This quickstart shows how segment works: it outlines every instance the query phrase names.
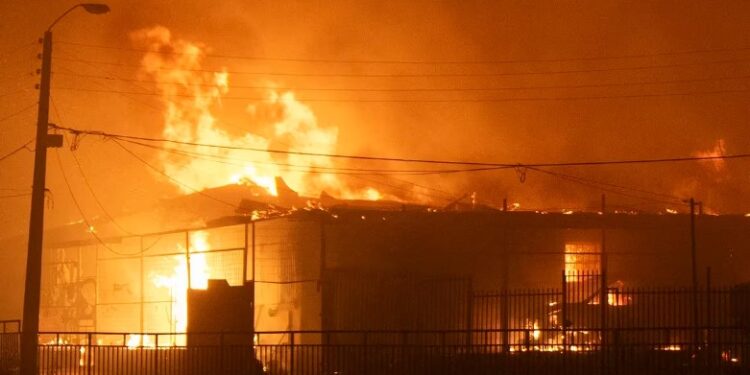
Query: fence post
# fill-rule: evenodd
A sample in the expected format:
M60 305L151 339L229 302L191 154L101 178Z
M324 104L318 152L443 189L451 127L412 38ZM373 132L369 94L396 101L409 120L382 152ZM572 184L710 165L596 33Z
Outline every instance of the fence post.
M368 374L369 362L368 364L369 352L368 354L369 349L368 344L368 331L365 331L363 335L364 353L362 365L362 369L364 374L366 375Z
M524 331L524 345L526 349L526 351L530 351L530 331L527 327Z
M154 375L157 375L159 372L158 360L159 344L159 335L158 333L153 336L155 336L154 357ZM143 339L142 337L141 340Z
M711 351L713 349L711 343L711 332L713 328L712 322L711 309L711 292L712 294L711 285L711 267L706 267L706 280L705 305L706 309L705 336L705 347L704 347L706 355L707 374L711 375L713 364L713 357Z
M87 337L87 347L86 351L87 355L87 374L90 375L92 374L93 361L92 346L92 334L88 332Z
M224 359L225 341L224 332L220 332L220 350L218 358L219 362L219 368L221 372L221 373L225 373L225 363Z
M696 244L695 208L696 204L692 197L689 202L690 204L690 224L691 256L692 285L693 309L693 345L692 349L696 356L700 346L700 328L699 315L698 286Z
M6 334L7 332L6 323L4 320L2 323L2 338L0 338L0 361L4 364L6 360L6 355L4 348L4 343L6 339L7 335Z
M466 344L467 348L471 347L473 340L472 341L473 321L473 307L474 299L473 284L473 280L470 278L468 281L467 309L466 334Z
M561 316L562 337L563 345L563 352L566 352L568 348L567 331L567 293L566 272L564 269L562 272L562 293Z
M295 363L295 332L291 330L290 335L290 375L294 375Z
M501 304L502 332L502 336L503 352L507 354L510 349L510 325L509 300L510 296L507 288L504 288L502 293Z
M601 215L602 221L601 230L600 263L600 313L600 335L601 375L607 375L607 348L608 344L607 319L607 310L609 305L608 296L608 288L607 271L608 263L606 248L606 194L601 194Z

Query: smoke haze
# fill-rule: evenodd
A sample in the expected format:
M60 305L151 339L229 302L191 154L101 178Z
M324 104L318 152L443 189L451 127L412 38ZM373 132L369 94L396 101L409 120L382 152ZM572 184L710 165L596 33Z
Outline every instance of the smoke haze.
M320 129L336 129L335 144L323 152L432 159L452 159L516 163L651 158L747 152L750 136L747 83L750 36L750 3L738 1L694 2L674 1L646 2L614 1L557 2L433 1L393 2L367 1L298 2L196 1L109 1L112 13L96 17L77 11L55 28L52 122L63 126L156 137L164 136L164 97L132 92L160 92L140 68L144 53L126 49L143 47L131 39L135 31L162 25L176 38L201 45L207 55L277 57L283 60L204 58L203 69L274 74L231 74L225 96L220 105L214 103L210 111L227 137L239 138L248 133L270 140L267 147L280 148L290 140L276 137L275 121L262 121L247 109L266 100L269 86L280 93L293 92L295 100L310 109ZM441 205L473 191L481 202L499 207L504 197L526 209L597 209L601 190L533 171L509 170L432 176L341 178L354 189L374 188L386 195ZM553 171L593 180L704 201L705 208L720 213L750 212L750 178L745 160L637 166L566 168ZM128 156L113 144L94 137L83 137L76 152L86 176L105 207L114 215L141 209L184 192ZM1 3L0 51L5 52L34 41L52 20L75 1L8 1ZM56 165L59 156L84 212L92 218L103 214L89 192L68 148L49 152L48 185L54 205L47 212L47 227L81 220ZM0 98L0 118L36 102L35 77L37 44L1 56L0 94L20 92ZM5 153L33 137L35 109L1 123L0 150ZM32 153L23 152L3 162L0 177L3 189L29 189L31 182ZM28 220L28 198L1 199L3 236L24 233ZM611 205L654 212L676 207L607 192ZM148 161L158 164L162 157L156 151L133 148ZM369 168L380 165L336 161L336 166ZM115 46L122 49L91 48L83 45ZM260 114L273 119L273 107ZM354 91L325 91L343 87ZM408 182L443 191L423 189Z

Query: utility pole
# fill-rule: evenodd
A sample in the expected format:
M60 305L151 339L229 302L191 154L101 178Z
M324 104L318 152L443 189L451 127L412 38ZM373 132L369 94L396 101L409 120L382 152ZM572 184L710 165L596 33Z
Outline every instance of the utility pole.
M41 56L42 64L40 75L38 111L35 145L35 151L33 181L30 218L25 282L23 316L21 340L21 375L35 375L37 371L37 359L42 261L44 222L44 209L47 148L62 147L62 136L58 134L48 135L50 90L52 55L52 29L59 21L76 8L81 7L90 14L103 14L109 12L109 8L106 4L92 3L80 3L71 7L52 22L45 32L41 40L43 47Z
M47 134L48 126L51 68L52 38L52 32L47 29L42 40L43 48L41 56L42 62L39 91L38 115L36 131L33 183L26 268L22 334L21 341L21 375L36 375L37 365L37 349L38 339L42 254L43 243L44 209L47 147L59 147L63 144L61 135L51 136Z

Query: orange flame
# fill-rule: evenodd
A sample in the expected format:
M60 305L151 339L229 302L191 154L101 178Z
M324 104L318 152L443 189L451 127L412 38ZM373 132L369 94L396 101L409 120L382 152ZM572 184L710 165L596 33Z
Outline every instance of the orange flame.
M724 139L718 139L713 148L709 150L701 151L695 153L694 155L698 157L718 157L726 155L726 150L725 143ZM714 172L720 173L725 171L726 165L724 159L715 159L710 161Z
M180 156L164 152L161 157L165 172L185 185L178 186L183 192L221 186L231 183L256 185L263 188L271 195L276 195L275 177L281 176L291 188L305 195L314 196L323 191L348 197L355 196L378 200L381 194L371 188L360 190L348 188L334 175L319 169L333 167L331 157L287 154L272 156L266 152L252 152L245 149L268 150L272 141L275 148L281 143L290 150L308 153L331 154L335 152L339 129L320 127L313 111L306 105L297 100L292 92L280 93L270 89L264 94L265 99L246 106L250 121L269 120L273 126L273 138L267 139L248 131L240 136L234 136L222 128L222 123L213 113L222 108L222 98L230 89L230 77L226 70L213 72L201 66L207 48L197 43L174 39L168 29L159 26L134 32L133 39L148 49L142 60L142 73L156 82L156 87L165 106L163 136L183 142L230 146L231 149L200 146L171 145ZM185 158L185 153L190 153L189 158Z
M172 326L170 330L177 333L184 333L187 329L187 292L189 288L196 289L206 289L208 285L209 269L204 252L211 250L208 241L208 232L198 231L190 234L190 270L188 283L188 274L187 263L184 257L178 257L173 273L166 275L161 274L151 275L152 282L155 287L169 289L172 300ZM173 338L173 345L184 345L184 337L180 336ZM137 346L141 339L137 334L130 337ZM185 252L184 246L178 245L180 252Z

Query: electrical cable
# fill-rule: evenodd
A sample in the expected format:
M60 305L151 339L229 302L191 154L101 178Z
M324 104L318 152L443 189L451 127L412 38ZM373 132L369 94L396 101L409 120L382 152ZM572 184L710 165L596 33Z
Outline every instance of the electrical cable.
M2 161L8 158L24 149L27 149L29 144L30 145L33 141L34 143L35 138L33 138L28 141L17 148L2 156L0 156L0 161Z
M0 57L9 56L9 55L13 55L25 48L29 47L38 43L37 41L32 41L9 48L9 50L2 52L0 52Z
M133 236L141 236L141 235L130 231L121 226L107 210L99 199L83 170L81 163L73 150L71 148L70 152L72 157L85 184L94 200L104 214L114 226L124 233ZM54 111L59 121L64 121L52 96L49 97Z
M529 169L555 177L599 190L604 191L623 196L636 199L641 200L664 204L672 206L677 205L685 205L679 198L674 198L674 200L667 200L652 198L624 192L616 189L600 186L603 184L596 182L588 182L575 176L567 175L538 168L529 168Z
M5 116L0 118L0 122L2 122L10 119L16 116L20 115L33 108L37 106L36 102L24 107L17 111Z
M580 177L554 172L544 170L537 168L528 168L536 171L548 174L600 190L644 200L649 200L654 202L670 204L677 204L683 199L671 195L634 188L603 182L588 180ZM360 179L399 190L413 192L412 190L380 181L359 177L359 174L339 173L332 171L321 172L300 170L299 173L323 173L351 175ZM439 192L446 195L450 196L450 198L437 198L443 200L453 201L457 198L454 195L441 190L420 185L409 181L396 179L387 174L374 174L376 175L385 176L400 182L406 183L414 186ZM666 197L674 201L656 200L631 194L624 193L619 190L628 190L640 193ZM124 140L126 142L165 151L171 150L167 149L132 141ZM201 158L194 154L186 153L184 156ZM434 171L431 173L449 173L452 171ZM202 158L204 160L220 162L222 161ZM476 169L470 170L460 170L461 172L476 171ZM243 166L242 164L236 164L228 163L232 165ZM437 197L432 195L427 195L434 199ZM489 170L496 170L501 168L492 168ZM255 163L252 160L247 162ZM370 173L363 173L367 175ZM416 193L422 195L421 193Z
M192 187L176 179L169 175L165 172L155 167L126 147L119 142L115 139L112 141L134 158L142 163L157 173L165 177L171 181L191 191L207 198L223 204L236 209L240 208L239 206L221 199L213 196L202 191Z
M26 197L31 195L31 193L19 193L21 194L4 195L0 195L0 199L8 199L13 198Z
M750 59L745 58L741 59L729 59L704 62L690 62L650 65L643 65L627 67L617 67L539 71L515 72L434 73L330 73L318 72L314 73L292 72L248 71L237 70L215 69L181 68L182 71L191 72L214 73L224 73L240 75L295 77L321 77L360 78L428 78L489 77L524 76L593 73L620 71L636 71L709 65L718 64L741 64L750 62ZM137 69L142 69L142 65L130 64L121 62L99 61L74 58L68 58L56 57L56 60L63 61L115 66ZM167 68L159 68L159 70L170 70Z
M184 145L254 152L336 158L372 161L382 161L416 163L456 165L465 165L513 168L590 166L638 164L666 163L700 161L741 159L750 158L750 153L744 153L723 155L641 159L604 160L594 161L562 162L530 163L504 163L471 161L424 159L353 155L307 152L272 149L265 149L227 145L209 144L194 142L180 141L171 139L126 135L94 130L83 130L50 124L52 128L76 134L84 134L98 136L115 140L123 140L127 139L139 141L170 143Z
M330 98L298 98L302 101L314 103L497 103L510 102L563 101L620 99L635 99L669 97L728 94L742 94L750 92L750 89L721 89L715 90L638 94L608 95L565 96L533 97L493 98L434 99L425 98L411 99L352 99ZM124 94L152 96L163 96L161 92L141 92L106 89L92 89L77 87L58 87L57 90L97 93ZM267 101L268 97L256 96L222 96L220 100L263 101ZM172 97L185 98L196 98L200 96L189 94L171 94Z
M740 76L668 80L633 81L610 83L566 85L526 86L480 87L428 88L363 88L359 87L343 88L317 87L277 87L269 85L231 85L231 89L274 90L302 92L303 91L344 92L372 92L376 93L383 92L484 92L518 90L565 89L597 88L614 87L623 87L645 85L677 84L725 81L735 81L741 79L750 79L750 75L740 75ZM188 84L155 80L146 80L131 78L124 78L117 76L105 76L75 73L56 72L55 74L83 78L97 79L101 80L158 84L175 85L195 87L216 87L216 84L204 83L192 83ZM142 94L152 94L155 92L145 92Z
M407 170L355 168L313 166L276 162L268 162L244 159L232 158L195 152L180 150L173 148L163 147L125 139L119 140L143 147L166 152L195 159L209 161L236 166L244 167L249 163L263 165L272 165L278 167L283 170L293 172L323 174L346 175L374 175L387 176L392 174L397 175L419 175L446 174L467 172L488 171L503 169L509 167L496 167L455 169ZM238 161L235 163L230 161Z
M87 228L87 232L99 242L101 246L102 246L109 251L117 255L124 256L130 256L139 255L147 251L149 249L145 249L132 253L125 253L114 250L102 240L96 232L95 228L87 218L82 209L75 195L65 172L59 152L60 151L54 150L60 171L71 198L80 215L82 220Z
M666 51L636 54L629 54L605 56L593 56L539 59L488 60L406 60L400 59L396 60L332 59L300 58L263 56L234 55L203 53L202 56L209 58L216 58L269 61L288 62L331 63L354 64L422 64L436 65L440 64L451 65L464 64L468 65L489 64L507 64L530 63L561 62L627 59L667 56L674 56L707 53L748 51L750 47L736 47L730 48L697 49L678 51ZM186 55L186 53L172 51L152 50L139 48L115 46L88 44L79 42L62 40L54 43L79 47L117 50L141 53L155 53L163 55Z

